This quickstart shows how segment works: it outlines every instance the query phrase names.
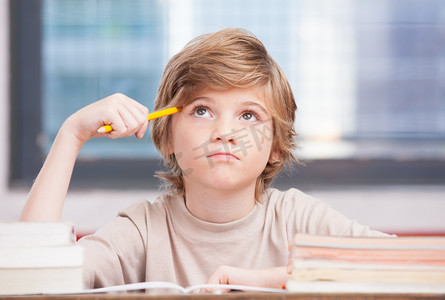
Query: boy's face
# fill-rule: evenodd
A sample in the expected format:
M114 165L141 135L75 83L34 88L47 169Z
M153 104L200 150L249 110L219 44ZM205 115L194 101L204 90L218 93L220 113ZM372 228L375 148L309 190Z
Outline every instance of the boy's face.
M259 88L250 88L244 89L234 88L223 91L207 89L197 94L192 102L183 108L182 112L173 116L172 131L172 147L169 152L174 154L183 172L185 187L192 185L204 188L212 188L221 189L225 191L255 185L256 180L264 169L270 157L273 138L273 132L271 116L267 109Z

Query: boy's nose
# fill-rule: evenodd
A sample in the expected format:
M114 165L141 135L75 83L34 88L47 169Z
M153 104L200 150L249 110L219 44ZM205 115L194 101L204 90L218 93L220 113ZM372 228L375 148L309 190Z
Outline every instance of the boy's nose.
M217 142L230 143L233 145L237 145L237 141L236 134L237 130L233 124L227 120L219 120L219 122L215 122L214 127L211 138L212 142Z
M215 140L217 142L219 141L225 143L231 143L232 145L236 145L237 143L236 139L234 135L226 134L228 135L225 135L217 136Z

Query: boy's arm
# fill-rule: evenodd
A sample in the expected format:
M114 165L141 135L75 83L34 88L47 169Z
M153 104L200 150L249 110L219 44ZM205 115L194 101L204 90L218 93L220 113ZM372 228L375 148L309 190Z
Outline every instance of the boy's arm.
M287 272L286 267L280 267L264 269L245 269L229 266L220 266L209 278L207 281L208 284L229 284L261 287L274 288L282 288L286 283L290 276Z
M32 187L20 218L21 221L56 221L60 219L64 202L77 156L83 144L78 142L70 133L68 130L65 130L64 125L59 131L44 164L37 177Z
M146 131L148 124L148 108L122 94L115 94L83 108L68 118L59 131L45 162L32 187L21 215L21 221L55 221L60 220L64 202L71 178L75 162L79 152L86 141L94 137L103 136L103 134L99 134L95 131L105 124L111 124L114 130L106 135L111 138L116 138L128 136L135 134L138 139L142 138Z

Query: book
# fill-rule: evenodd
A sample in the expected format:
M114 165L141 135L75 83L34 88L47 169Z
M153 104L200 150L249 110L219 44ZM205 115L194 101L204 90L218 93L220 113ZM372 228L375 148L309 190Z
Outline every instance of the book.
M87 289L75 291L67 291L62 293L58 292L54 293L48 292L45 294L86 294L103 293L118 292L136 290L148 290L152 293L159 294L188 294L205 292L206 293L220 293L221 290L225 290L249 292L276 293L283 293L287 291L285 289L269 288L252 286L228 284L200 284L187 287L183 287L175 283L160 281L151 281L149 282L144 282L120 285L106 287L93 289Z
M445 294L445 287L443 284L421 283L412 284L408 283L394 283L382 282L378 283L370 282L349 282L327 281L308 281L304 282L289 280L285 287L289 292L296 293L314 293L321 294L326 293L333 294L337 293L342 294L348 293L371 294Z
M399 248L418 249L438 249L445 250L445 238L440 236L420 237L398 237L394 236L380 237L359 237L337 236L309 235L307 234L297 234L294 240L298 246L314 246L324 248L332 248L345 249L349 248L358 249L395 249Z
M76 237L75 228L71 222L67 221L63 221L61 222L0 222L0 247L26 247L49 246L71 245L75 243Z
M287 289L294 292L356 292L367 293L371 292L396 293L404 292L433 293L445 293L445 237L345 237L298 235L295 240L296 247L292 254L292 277L286 284Z
M82 272L83 262L83 249L75 244L75 235L74 226L69 222L14 222L0 223L0 295L15 295L38 294L49 291L56 292L83 290L83 276Z
M445 265L445 237L352 237L314 236L298 234L294 240L297 246L294 252L294 259L317 259L356 262L379 263L416 264Z
M318 261L306 260L308 261L296 261L292 278L295 280L306 281L313 281L317 280L324 281L345 281L352 282L361 281L384 282L415 282L438 283L445 284L445 270L444 266L432 267L420 264L408 266L404 264L361 263Z

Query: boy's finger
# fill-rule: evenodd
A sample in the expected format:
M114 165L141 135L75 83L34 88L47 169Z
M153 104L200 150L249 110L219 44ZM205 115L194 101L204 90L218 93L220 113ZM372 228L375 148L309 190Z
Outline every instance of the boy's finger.
M289 262L287 265L287 272L288 274L292 274L292 264Z
M119 137L122 133L127 131L127 127L121 115L117 112L116 112L106 121L104 121L104 124L106 124L110 125L113 129L111 132L107 133L109 137L115 138Z
M210 293L215 295L219 295L229 293L230 291L230 289L213 289L208 288L200 290L200 293Z
M144 106L140 104L135 101L131 102L125 102L124 105L125 107L132 115L137 121L138 123L143 124L147 119L148 121L148 117L149 109Z
M123 131L121 133L125 135L131 135L136 132L139 128L141 124L140 123L135 117L131 111L125 107L122 107L122 108L118 110L118 112L121 118L125 124L127 128Z
M138 139L141 139L145 134L147 130L149 124L149 120L147 119L141 126L135 134Z

